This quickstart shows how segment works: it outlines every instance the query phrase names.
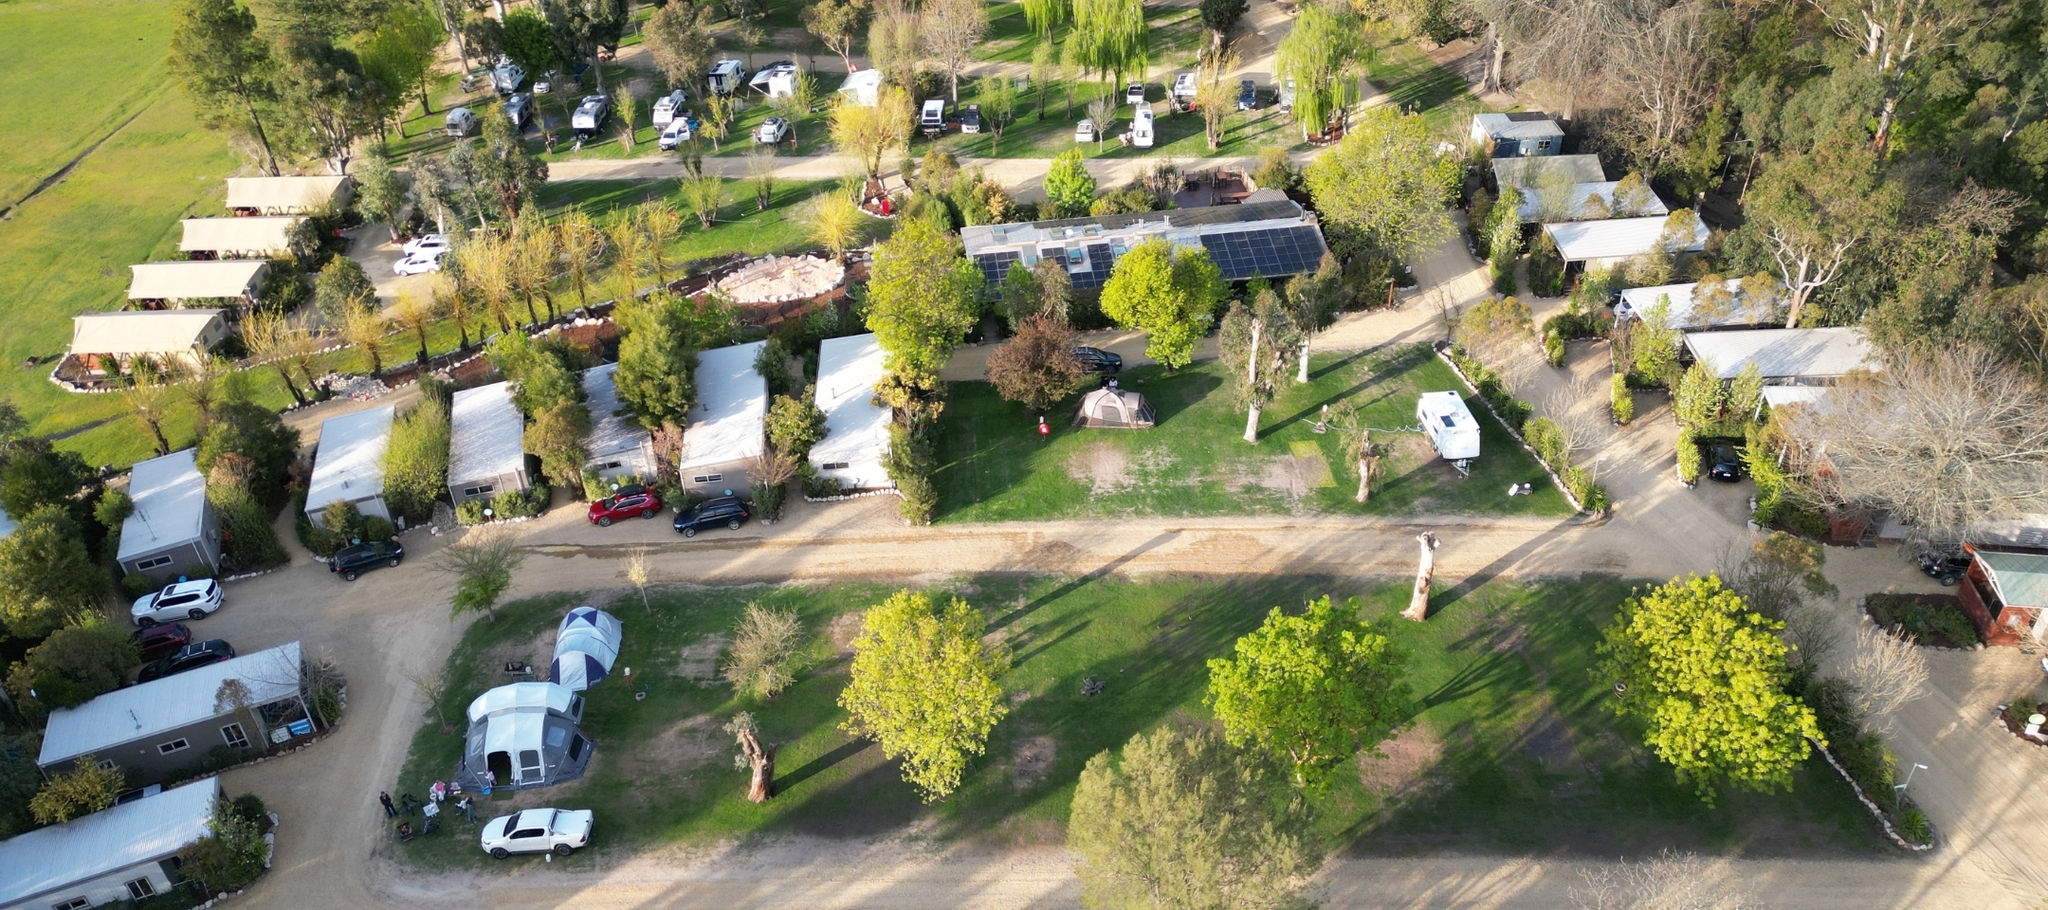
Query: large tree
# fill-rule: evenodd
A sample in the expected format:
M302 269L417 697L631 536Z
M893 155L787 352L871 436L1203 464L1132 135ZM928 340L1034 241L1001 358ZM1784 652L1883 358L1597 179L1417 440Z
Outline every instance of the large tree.
M1055 157L1049 166L1044 182L1044 189L1047 201L1053 206L1055 217L1071 217L1086 213L1097 196L1097 180L1085 169L1081 149L1068 149ZM1098 129L1105 128L1098 123Z
M1198 8L1201 22L1210 33L1212 53L1221 51L1227 42L1229 34L1249 8L1249 0L1201 0Z
M1838 279L1856 251L1892 229L1904 201L1900 186L1882 179L1875 151L1841 136L1825 142L1812 153L1790 155L1769 164L1745 198L1746 223L1740 230L1765 252L1790 296L1785 326L1796 327L1806 304L1816 291Z
M491 210L508 225L515 223L548 179L548 166L546 162L530 154L507 118L496 116L483 117L482 144L474 159L477 182Z
M384 494L391 510L417 524L431 518L437 502L447 495L451 436L450 402L439 395L423 395L420 403L395 422L390 433L384 460L385 477Z
M394 113L404 109L407 92L415 92L425 114L433 114L430 86L440 48L447 36L435 15L421 3L401 3L391 9L374 33L361 40L358 52L365 72L384 86L386 108ZM402 133L404 117L399 116Z
M1206 729L1166 727L1138 734L1125 744L1117 761L1106 751L1091 758L1081 772L1072 801L1068 838L1082 885L1082 906L1093 908L1218 908L1281 908L1297 906L1298 881L1313 870L1317 859L1306 835L1306 817L1299 803L1277 798L1269 763L1226 746L1221 737Z
M1294 351L1301 346L1303 334L1278 293L1265 288L1257 294L1249 306L1241 301L1234 303L1221 322L1218 333L1219 356L1229 371L1230 385L1239 408L1249 413L1243 438L1249 443L1256 443L1259 418L1264 406L1270 402L1284 379Z
M989 731L1009 712L999 679L1011 667L1008 650L984 641L985 619L977 609L957 597L939 607L929 595L903 590L867 610L854 643L849 682L837 702L851 716L840 726L846 733L876 740L888 759L902 759L905 779L916 787L926 801L943 799L957 789L971 757L984 753Z
M671 86L692 87L699 85L709 65L714 49L714 40L710 32L711 8L708 4L683 3L667 3L657 7L643 28L643 38L656 65Z
M956 240L921 219L904 219L891 239L876 245L868 292L867 323L889 356L889 368L895 373L936 376L978 318L980 308L977 296L983 282L981 270L962 254Z
M1366 26L1349 5L1326 1L1302 3L1291 29L1279 46L1276 66L1278 78L1294 80L1293 116L1299 124L1304 138L1322 133L1332 115L1355 99L1355 71L1365 50Z
M818 0L804 9L803 20L806 29L830 50L840 56L849 73L855 70L850 58L854 42L865 31L872 9L867 0Z
M1041 315L1031 315L1017 324L1015 334L987 358L986 375L1002 398L1020 403L1033 412L1043 415L1073 394L1085 373L1073 352L1078 338L1070 325ZM1012 274L1030 274L1020 267L1013 267Z
M630 19L626 0L542 0L541 8L559 52L566 61L589 61L599 92L605 89L603 68L598 59L598 50L616 47Z
M258 35L254 14L233 0L181 0L171 42L170 65L205 123L235 138L246 138L256 149L255 161L265 174L277 175L279 171L265 119L273 115L277 95L271 83L272 63L269 45Z
M1149 29L1145 20L1142 0L1071 0L1073 26L1068 32L1065 41L1073 56L1073 61L1081 72L1109 78L1113 87L1120 85L1126 74L1144 74L1149 64Z
M1357 116L1343 140L1312 162L1306 170L1306 182L1324 221L1335 229L1337 245L1355 250L1377 252L1407 261L1456 233L1446 205L1453 199L1462 167L1460 159L1438 153L1433 135L1420 116L1400 114L1393 105L1378 105Z
M1408 690L1402 676L1406 658L1387 637L1356 618L1359 608L1355 601L1335 606L1327 596L1309 603L1303 612L1292 616L1275 607L1260 627L1237 640L1232 657L1209 660L1207 701L1223 725L1232 745L1253 746L1289 761L1296 786L1318 786L1330 772L1363 749L1373 748L1409 716Z
M884 156L891 150L907 146L913 121L910 98L904 89L893 85L885 85L879 91L876 105L861 105L844 96L835 102L830 115L829 134L833 143L841 153L856 156L869 180L879 180Z
M973 61L989 29L988 5L982 0L929 0L923 7L920 34L922 47L928 56L948 77L951 101L958 104L960 74L967 64Z
M692 328L690 312L696 305L687 298L657 294L621 303L615 314L622 330L615 381L620 399L649 430L684 427L698 394L694 382L698 341Z
M285 424L276 411L247 401L233 400L217 405L204 435L200 439L195 456L197 467L203 473L211 472L217 461L228 455L240 456L248 461L250 490L260 502L274 505L281 502L291 466L300 445L300 435L297 430Z
M1721 786L1768 792L1790 788L1792 774L1822 735L1812 710L1788 691L1787 645L1776 636L1781 624L1762 617L1713 576L1677 579L1630 598L1602 636L1598 674L1615 685L1616 697L1605 702L1613 713L1643 726L1646 744L1710 805Z
M0 461L0 505L12 516L23 516L45 506L57 506L68 514L81 519L90 512L83 505L100 486L97 474L76 452L56 449L46 438L28 438L11 446L4 461Z
M58 506L46 506L20 516L15 532L0 541L0 622L10 636L26 639L42 638L63 627L76 615L99 609L108 584L107 575L90 556L81 535L80 525Z
M1164 239L1156 237L1140 243L1116 261L1113 271L1101 294L1101 311L1122 326L1148 333L1147 355L1172 370L1191 363L1194 345L1206 333L1227 290L1220 271L1204 250L1178 250Z
M560 66L563 61L546 21L532 9L518 9L507 12L503 20L501 41L505 55L527 72L536 76ZM651 18L645 35L650 51L654 51L659 66L661 58L656 42L657 31ZM683 4L680 9L694 9L693 5ZM654 18L660 18L663 14L658 9Z
M1954 348L1906 355L1879 372L1852 375L1813 405L1781 409L1776 418L1798 446L1795 461L1829 503L1880 506L1913 523L1917 534L1952 540L1977 523L2048 511L2048 422L2041 419L2041 403L2048 398L2048 386L2024 369L1977 349Z
M75 706L126 684L127 676L142 664L127 630L115 628L98 614L88 614L86 623L57 629L7 670L6 689L19 705L32 705L40 713Z
M335 45L323 38L293 34L280 39L276 83L286 121L296 129L296 145L326 160L334 173L345 175L354 140L373 124L379 87L366 76L356 52Z
M1285 289L1285 303L1291 318L1300 335L1298 366L1296 382L1304 384L1310 381L1309 367L1311 340L1315 334L1329 327L1335 320L1344 302L1344 286L1341 262L1333 255L1325 254L1315 273L1297 276L1289 281Z

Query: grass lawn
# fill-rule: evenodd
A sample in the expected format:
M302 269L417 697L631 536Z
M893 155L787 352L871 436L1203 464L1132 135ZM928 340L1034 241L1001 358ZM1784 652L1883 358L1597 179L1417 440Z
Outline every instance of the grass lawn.
M677 194L677 181L578 181L547 185L537 199L550 217L575 204L599 219L616 210L665 198L685 212L685 229L669 249L669 260L678 263L721 257L739 251L750 255L785 254L821 248L810 237L809 216L813 209L811 200L835 186L829 181L777 181L768 211L757 211L752 180L727 180L726 201L712 227L707 230L684 208ZM874 217L866 220L868 242L887 237L894 224Z
M1483 454L1465 479L1430 451L1419 432L1375 433L1375 441L1386 453L1368 504L1354 502L1357 478L1336 433L1315 434L1311 428L1324 404L1361 403L1371 427L1395 430L1412 425L1418 392L1460 388L1451 372L1422 344L1385 351L1313 356L1310 384L1288 387L1262 414L1258 445L1243 442L1244 415L1231 403L1221 362L1207 361L1170 375L1155 365L1126 370L1122 386L1143 393L1157 413L1158 428L1145 431L1076 428L1067 409L1049 417L1051 435L1038 436L1035 417L1018 404L1004 401L984 382L955 383L937 436L940 521L972 522L1128 516L1191 516L1309 512L1404 514L1459 512L1566 516L1571 510L1531 458L1479 406ZM1502 493L1511 482L1537 482L1534 495L1509 499Z
M590 692L583 728L599 744L589 774L581 781L486 800L481 819L539 805L593 808L597 816L596 857L571 857L571 864L612 863L654 845L793 835L856 837L924 831L938 837L1002 844L1059 844L1076 778L1087 758L1173 718L1204 720L1205 659L1221 656L1275 604L1292 608L1315 596L1361 597L1363 614L1411 654L1408 681L1418 714L1386 759L1364 762L1316 799L1316 835L1331 850L1513 850L1639 854L1661 846L1767 855L1878 852L1880 845L1842 784L1815 758L1787 796L1724 796L1716 808L1705 807L1603 710L1608 683L1590 673L1597 630L1628 590L1619 580L1490 584L1439 594L1437 611L1425 625L1395 619L1408 594L1404 583L1332 590L1328 581L1297 576L1133 582L1090 575L1077 578L978 576L944 586L984 610L1016 659L1004 683L1011 709L954 796L926 807L876 747L841 734L837 698L858 613L890 590L874 584L656 590L650 615L630 592L609 607L627 626L619 664L634 675L609 679ZM461 752L463 709L482 690L502 682L504 660L545 660L555 624L577 596L558 596L515 603L471 627L449 663L445 698L426 716L394 793L425 793L427 782L450 774ZM737 698L711 678L724 636L749 600L798 611L808 631L809 668L772 704ZM737 710L753 711L777 754L776 796L764 805L747 804L724 722ZM415 841L403 851L429 868L489 866L467 824L457 819L444 836ZM1079 694L1087 676L1107 681L1106 692L1091 698Z
M1250 157L1269 145L1291 148L1303 145L1297 124L1272 104L1251 112L1233 112L1226 118L1223 142L1215 151L1209 150L1199 114L1171 114L1156 104L1165 98L1166 87L1156 82L1148 84L1148 98L1155 102L1155 146L1149 149L1123 148L1115 138L1131 128L1131 106L1120 104L1105 141L1077 143L1074 138L1075 125L1087 116L1086 101L1101 95L1103 83L1085 83L1076 90L1072 116L1068 116L1063 89L1056 85L1047 92L1044 118L1039 118L1035 90L1020 95L1016 118L998 142L991 132L971 135L951 131L936 141L960 157L1049 158L1073 148L1081 149L1085 158L1155 158ZM912 139L912 153L921 155L930 142L918 135ZM963 99L971 103L974 98L963 92Z
M1472 114L1488 109L1471 91L1462 77L1437 65L1412 41L1401 39L1380 46L1367 62L1366 75L1369 82L1405 112L1418 112L1438 135L1456 139L1464 137Z

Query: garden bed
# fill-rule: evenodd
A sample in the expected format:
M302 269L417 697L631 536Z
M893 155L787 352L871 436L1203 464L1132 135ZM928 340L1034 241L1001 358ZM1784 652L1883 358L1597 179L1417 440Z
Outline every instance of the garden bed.
M2044 728L2044 732L2030 737L2024 731L2028 717L2048 709L2048 703L2029 697L2016 699L2002 710L1998 716L1998 721L2013 735L2024 742L2037 747L2048 747L2048 728Z
M1954 649L1969 649L1980 645L1981 641L1969 617L1964 613L1959 598L1949 595L1902 594L1872 594L1865 599L1864 610L1880 629L1904 628L1916 645Z

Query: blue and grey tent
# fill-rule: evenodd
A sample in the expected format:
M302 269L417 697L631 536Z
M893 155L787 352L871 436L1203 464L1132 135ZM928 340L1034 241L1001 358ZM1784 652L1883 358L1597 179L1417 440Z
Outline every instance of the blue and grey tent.
M622 623L608 613L586 605L571 610L564 619L558 632L549 680L574 691L583 691L605 678L616 661L622 640Z

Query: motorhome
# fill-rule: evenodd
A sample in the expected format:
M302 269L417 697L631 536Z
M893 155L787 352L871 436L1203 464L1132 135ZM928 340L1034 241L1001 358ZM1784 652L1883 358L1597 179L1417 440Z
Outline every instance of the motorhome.
M1433 449L1446 460L1454 462L1465 462L1480 456L1480 430L1476 420L1457 391L1424 392L1419 398L1416 410L1416 417Z
M1139 148L1151 148L1154 143L1154 113L1149 105L1138 105L1133 111L1132 144Z
M572 128L578 133L585 136L593 134L602 127L609 114L609 101L605 95L594 94L584 96L572 116Z
M945 131L945 117L946 101L942 98L934 98L924 101L920 118L920 128L927 137L935 137Z
M706 76L707 87L712 93L720 95L732 95L745 81L747 72L741 61L736 59L724 59L716 62Z

